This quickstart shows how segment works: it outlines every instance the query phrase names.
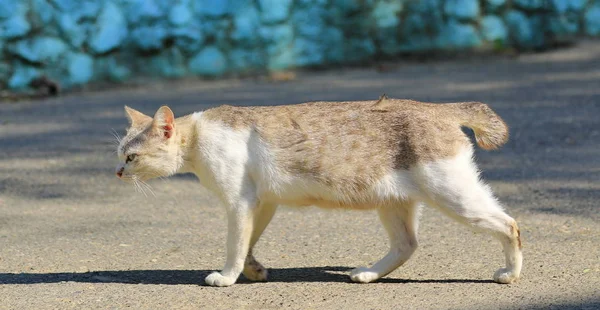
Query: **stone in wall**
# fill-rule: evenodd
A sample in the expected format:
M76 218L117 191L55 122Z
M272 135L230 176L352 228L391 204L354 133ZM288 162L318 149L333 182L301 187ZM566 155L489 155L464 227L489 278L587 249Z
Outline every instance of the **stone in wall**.
M236 48L229 53L229 59L230 69L235 72L242 74L254 72L258 72L260 69L265 67L267 63L265 57L264 53L257 49Z
M229 49L230 33L233 27L231 19L227 18L228 19L216 19L218 20L208 19L202 20L200 27L201 27L202 31L205 36L207 41L217 45L222 48Z
M554 40L558 41L567 40L571 38L575 35L580 32L579 23L579 16L575 14L566 14L562 15L558 15L549 17L547 21L548 26L548 30L553 34Z
M8 81L8 87L12 89L16 89L17 90L26 88L32 80L40 76L39 70L31 66L27 65L17 62L14 66L14 72Z
M262 26L258 32L260 35L263 43L266 47L267 55L273 55L277 54L286 48L290 46L294 38L294 32L292 26L287 24L281 24L283 25L271 26Z
M93 59L88 55L80 53L74 53L68 56L68 68L69 84L74 85L80 85L88 83L92 78L94 73L93 70Z
M77 7L77 3L76 1L68 0L52 0L52 4L56 7L57 7L59 11L66 12L72 11Z
M248 5L237 12L233 19L233 30L230 37L238 44L245 47L254 47L259 45L260 41L256 35L261 23L259 12L254 6Z
M36 26L33 28L40 28L46 26L51 23L54 16L54 12L50 3L46 0L31 0L31 7L30 11L31 17L31 23Z
M262 16L262 21L267 24L271 24L278 23L285 21L290 14L291 9L292 5L292 0L258 0L258 1Z
M4 87L5 81L8 81L11 76L11 67L9 63L4 59L0 56L0 87ZM2 48L2 46L0 43L0 48Z
M340 64L344 62L345 58L345 48L344 50L345 41L344 34L340 29L330 26L324 30L322 36L326 43L327 41L327 47L325 51L325 56L327 63L336 64Z
M589 0L550 0L549 6L551 7L551 10L559 14L565 14L563 13L573 12L577 13L583 10Z
M51 37L35 37L35 38L19 40L9 49L13 54L32 63L47 63L56 62L62 54L66 52L68 48L66 44L59 38Z
M182 52L176 47L170 47L157 54L152 56L144 62L146 64L145 69L145 73L152 76L171 78L176 78L185 76L188 72L186 59Z
M436 0L424 0L416 2L407 2L406 7L405 20L402 22L400 30L400 51L403 52L415 53L429 51L439 49L439 47L436 43L438 36L443 30L444 21L445 19Z
M174 5L169 12L168 18L170 23L175 26L183 26L190 22L194 17L190 8L185 2L181 2Z
M294 40L293 45L293 52L294 58L291 64L287 65L292 67L314 66L323 64L325 61L325 47L318 42L301 37L299 37Z
M131 25L144 24L150 24L156 21L163 20L164 15L165 13L158 5L155 0L128 0L125 9L126 14L125 15L129 24Z
M510 10L505 14L504 18L510 33L512 39L517 45L522 46L530 47L533 39L534 33L534 29L530 26L532 26L525 13L517 10Z
M294 61L289 65L296 67L321 65L326 63L326 51L331 42L328 42L325 32L327 28L326 17L327 11L322 7L316 5L297 9L290 19L295 26L295 39L293 43L293 49Z
M597 2L587 10L584 15L584 25L586 34L592 36L596 36L600 35L600 2Z
M374 6L372 16L377 27L380 28L385 28L396 27L400 24L399 15L403 8L403 2L397 1L380 1Z
M326 15L326 11L324 8L316 6L318 7L310 7L299 9L297 9L291 17L291 21L295 28L295 35L297 36L306 37L312 40L318 40L321 33L327 26L325 19Z
M202 50L190 60L189 67L191 72L198 75L205 76L214 77L219 76L223 74L227 71L227 62L226 58L223 54L217 47L213 46L208 46Z
M548 40L547 37L551 37L556 38L556 34L548 34L548 23L547 21L548 17L544 14L540 13L536 13L529 16L529 20L531 31L532 36L529 45L522 45L522 47L531 48L541 48L548 42L552 41L552 39Z
M288 69L292 67L295 60L294 50L292 46L286 46L277 52L278 53L268 55L267 59L266 64L267 69L273 71L278 71Z
M23 10L23 4L13 0L0 0L0 19L5 19L9 18L15 14L16 11L20 14L21 14Z
M461 23L457 21L450 21L445 26L436 39L436 44L439 49L445 50L474 48L481 45L481 39L477 31L473 25Z
M160 50L163 46L163 41L167 38L168 34L168 28L163 25L159 24L152 24L154 25L142 26L138 27L132 30L130 35L132 41L139 50L145 51Z
M372 17L375 21L376 28L377 30L375 35L377 40L377 44L380 48L382 53L388 55L396 55L401 49L399 39L399 35L400 15L404 7L402 2L396 1L379 1L373 9Z
M104 56L96 57L94 64L94 72L96 78L108 80L114 82L122 82L132 77L132 73L130 68L122 64L133 62L129 59L123 59L129 57L125 57L120 53L115 53L109 56Z
M577 34L581 32L580 21L581 23L581 12L585 7L588 1L589 0L550 0L546 5L548 8L548 14L545 16L547 25L547 32L551 34L554 41L569 41L577 36Z
M29 32L31 28L28 21L26 20L24 16L16 16L0 22L0 39L9 39L18 38L24 36Z
M482 18L481 23L481 31L483 39L490 42L494 42L499 43L502 47L508 43L508 31L503 21L499 16L493 15L489 15Z
M29 33L31 26L26 17L27 8L24 4L14 0L0 0L0 39L12 39L22 37Z
M192 54L200 49L203 44L205 40L205 36L203 31L202 26L198 20L192 20L191 22L181 26L176 27L172 29L170 35L174 39L175 45L188 54Z
M346 55L345 60L350 63L356 63L364 61L369 58L373 56L376 52L376 48L375 44L372 39L366 38L353 38L347 39L344 43L344 54Z
M546 0L512 0L512 1L515 6L524 10L531 11L536 11L542 9L546 4Z
M95 31L90 36L89 41L89 45L95 53L100 54L106 53L120 46L122 42L126 39L129 33L127 27L127 23L123 14L119 7L112 1L108 0L97 19Z
M83 27L70 15L65 13L58 16L58 27L62 35L69 43L72 47L77 49L81 48L86 39L88 35L88 27Z
M333 6L330 10L329 16L330 22L333 26L340 28L346 37L357 37L359 36L366 37L370 35L373 28L373 24L374 20L371 16L372 8L372 2L365 2L362 10L354 10L353 2L349 1L346 5Z
M496 13L500 11L501 9L505 7L507 0L485 0L484 3L484 7L486 12L489 13Z
M331 0L333 5L332 6L336 8L339 8L342 12L347 13L354 13L360 11L366 7L370 3L363 3L362 4L360 0Z
M195 12L201 16L207 16L215 18L223 16L229 13L233 6L235 0L222 0L218 1L212 0L195 0L194 3Z
M479 16L480 12L480 6L478 0L446 0L444 3L444 11L447 15L459 20L466 21L472 21L476 20Z
M104 1L90 0L54 0L48 1L38 0L34 0L36 3L35 7L39 10L51 10L53 5L58 9L55 13L70 14L74 20L80 21L85 18L92 19L97 16ZM39 12L42 14L50 14L46 12Z

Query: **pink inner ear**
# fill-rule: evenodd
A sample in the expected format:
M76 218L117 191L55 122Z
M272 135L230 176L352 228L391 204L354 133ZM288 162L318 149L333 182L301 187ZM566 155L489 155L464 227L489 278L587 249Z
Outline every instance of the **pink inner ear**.
M166 125L164 126L163 127L164 133L164 137L168 139L169 138L172 136L173 127L170 125Z

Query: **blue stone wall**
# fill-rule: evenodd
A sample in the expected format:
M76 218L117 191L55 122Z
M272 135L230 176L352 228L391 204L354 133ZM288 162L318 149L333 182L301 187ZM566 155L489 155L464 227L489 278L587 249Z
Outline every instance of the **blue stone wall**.
M600 0L75 0L0 0L0 88L26 89L32 80L43 75L58 82L65 88L97 81L123 81L141 76L172 78L187 76L218 77L228 75L241 75L303 67L357 63L380 57L435 51L516 47L525 49L542 47L583 35L600 36Z

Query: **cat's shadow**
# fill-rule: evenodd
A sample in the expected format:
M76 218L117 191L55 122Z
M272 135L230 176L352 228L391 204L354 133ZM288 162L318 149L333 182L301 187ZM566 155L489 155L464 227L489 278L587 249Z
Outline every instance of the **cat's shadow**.
M33 284L67 282L102 283L144 284L187 285L204 285L203 279L214 270L126 270L122 271L99 271L80 273L0 273L0 285L13 284ZM348 273L352 268L337 266L327 266L323 267L285 268L277 268L269 269L269 282L334 282L351 283ZM468 279L426 279L422 280L387 278L382 278L376 282L385 283L494 283L490 280ZM242 275L237 283L242 284L258 283L247 280Z

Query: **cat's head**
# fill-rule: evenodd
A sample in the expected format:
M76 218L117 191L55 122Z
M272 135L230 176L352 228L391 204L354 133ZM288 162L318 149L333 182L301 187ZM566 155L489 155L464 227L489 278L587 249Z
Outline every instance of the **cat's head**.
M174 115L170 108L164 106L160 107L153 118L131 108L125 106L125 110L130 126L127 130L126 136L120 139L117 151L119 163L116 169L116 175L121 179L127 181L144 181L152 178L169 176L175 173L180 165L181 159L179 155L179 147L175 140L176 132Z

